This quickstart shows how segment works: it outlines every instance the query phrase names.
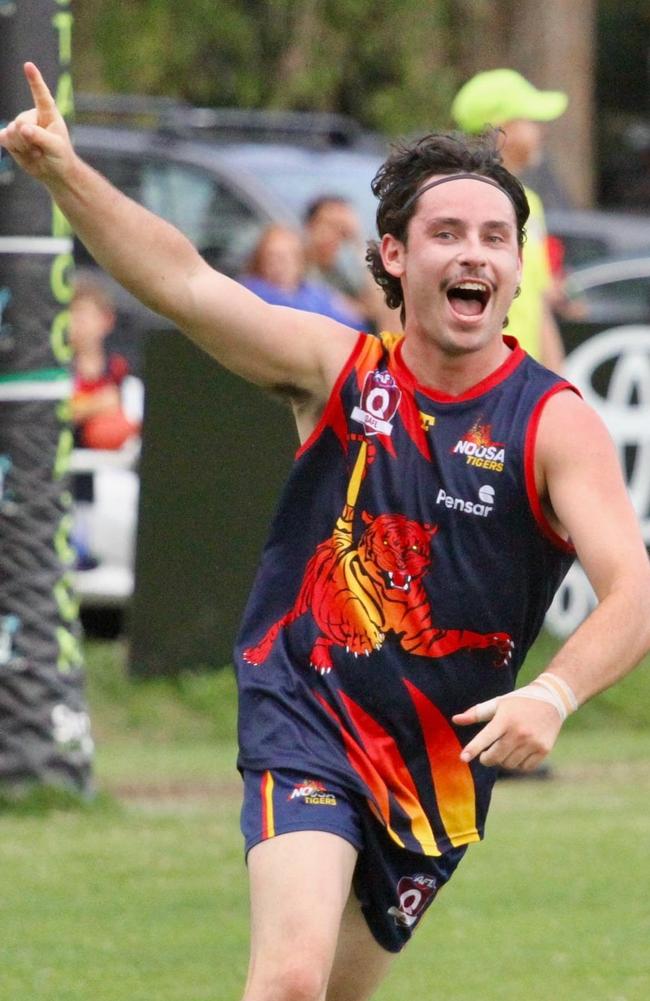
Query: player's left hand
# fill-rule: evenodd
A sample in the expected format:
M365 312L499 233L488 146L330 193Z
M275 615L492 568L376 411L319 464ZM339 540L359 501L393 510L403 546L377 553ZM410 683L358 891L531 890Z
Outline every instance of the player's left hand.
M0 132L0 144L28 174L46 183L56 183L69 170L74 159L74 152L65 122L58 110L54 98L37 67L31 61L24 64L25 75L31 91L34 107L30 110L21 113Z
M486 726L465 746L461 754L461 760L468 762L477 758L485 766L499 766L512 770L533 771L550 752L554 745L562 725L562 720L552 705L529 698L502 696L474 706L463 712L453 716L451 721L461 726L487 722Z

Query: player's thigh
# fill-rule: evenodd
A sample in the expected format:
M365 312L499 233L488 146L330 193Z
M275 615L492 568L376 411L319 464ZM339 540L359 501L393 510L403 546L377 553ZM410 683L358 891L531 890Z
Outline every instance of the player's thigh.
M351 843L336 834L319 831L296 831L263 841L250 850L248 857L251 907L251 957L246 998L265 998L271 984L295 985L297 994L301 988L306 995L318 998L325 987L335 953L341 919L350 890L357 852Z
M386 975L396 955L382 948L371 933L356 896L352 890L342 918L335 956L325 1001L366 1001L371 998Z

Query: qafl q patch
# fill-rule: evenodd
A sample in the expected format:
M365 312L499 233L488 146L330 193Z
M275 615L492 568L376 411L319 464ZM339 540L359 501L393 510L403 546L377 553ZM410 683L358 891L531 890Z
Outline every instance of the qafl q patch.
M375 370L367 373L361 394L359 405L355 406L351 414L352 419L362 424L367 434L381 434L391 436L393 426L391 422L398 408L401 398L401 392L390 372L383 370Z

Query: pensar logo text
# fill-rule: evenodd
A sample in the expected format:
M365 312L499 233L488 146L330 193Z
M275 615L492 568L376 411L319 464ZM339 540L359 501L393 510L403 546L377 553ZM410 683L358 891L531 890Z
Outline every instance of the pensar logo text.
M436 504L442 504L447 508L455 510L459 510L464 513L480 517L488 517L494 509L495 499L495 491L493 487L489 485L484 485L480 487L478 492L479 502L470 501L447 494L443 488L439 489L436 499Z
M290 800L300 799L305 803L309 805L314 805L337 806L337 801L335 795L328 791L326 787L321 781L310 779L305 779L304 782L297 784L287 798Z
M481 424L479 418L470 429L456 444L451 450L452 454L465 455L467 464L499 473L503 471L505 459L505 444L493 441L491 435L491 425Z

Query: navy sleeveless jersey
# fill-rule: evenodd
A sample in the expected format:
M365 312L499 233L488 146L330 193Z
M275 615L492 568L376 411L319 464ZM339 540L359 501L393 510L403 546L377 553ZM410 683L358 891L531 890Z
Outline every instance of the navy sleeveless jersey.
M285 768L339 784L364 797L396 843L432 856L481 838L495 770L459 760L459 753L478 728L453 726L452 714L513 689L517 670L541 626L546 611L573 558L573 548L555 534L545 519L534 485L534 446L539 417L547 397L570 386L524 353L512 338L505 338L512 352L499 370L458 398L419 386L401 357L402 337L361 335L337 382L320 423L298 453L276 515L244 617L235 655L240 693L240 767L258 770Z

